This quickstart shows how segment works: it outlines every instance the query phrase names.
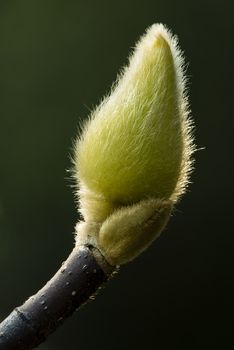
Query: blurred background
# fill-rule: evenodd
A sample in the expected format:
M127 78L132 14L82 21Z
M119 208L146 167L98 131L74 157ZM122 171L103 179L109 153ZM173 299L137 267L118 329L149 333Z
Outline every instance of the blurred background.
M72 249L74 226L79 219L74 203L71 180L66 170L71 168L72 145L76 136L79 122L87 117L90 111L108 91L119 70L127 61L130 49L148 26L155 22L164 22L179 36L180 44L187 58L190 83L190 100L196 127L195 131L197 146L206 148L196 153L196 166L189 191L178 206L165 232L146 252L133 262L123 267L118 276L111 281L94 302L88 304L72 317L41 346L39 350L112 349L228 349L233 342L233 294L234 290L233 271L233 160L232 149L233 127L233 79L231 75L233 68L233 1L145 0L112 1L30 0L1 0L0 5L0 254L0 320L7 316L10 311L39 289L53 274Z

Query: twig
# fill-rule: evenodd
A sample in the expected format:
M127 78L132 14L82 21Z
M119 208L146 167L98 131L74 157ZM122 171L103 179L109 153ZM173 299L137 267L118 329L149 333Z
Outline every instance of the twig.
M0 325L0 350L26 350L33 349L47 338L47 336L63 323L64 319L69 316L84 303L94 298L94 294L101 285L107 280L114 268L109 265L96 248L86 246L74 247L71 254L58 271L52 278L38 293L31 297L22 305L14 310Z

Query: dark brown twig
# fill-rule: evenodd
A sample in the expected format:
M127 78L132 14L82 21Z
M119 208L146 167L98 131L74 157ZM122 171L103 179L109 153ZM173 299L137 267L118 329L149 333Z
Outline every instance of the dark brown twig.
M0 325L0 350L28 350L34 348L46 339L48 335L54 331L58 326L62 324L65 318L69 316L84 303L93 298L93 295L97 290L109 277L113 269L104 259L98 250L91 247L83 246L79 247L75 247L71 254L51 280L36 294L28 299L24 304L14 310Z

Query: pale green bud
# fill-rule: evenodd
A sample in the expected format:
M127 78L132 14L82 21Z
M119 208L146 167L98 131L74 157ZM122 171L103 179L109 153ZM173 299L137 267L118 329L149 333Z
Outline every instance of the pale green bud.
M80 210L87 224L86 229L82 229L81 237L93 235L88 227L96 227L95 233L92 238L103 251L109 262L122 263L132 259L152 241L164 227L169 215L172 204L176 202L187 186L189 173L191 169L191 155L194 149L190 132L190 122L188 118L187 102L185 94L182 57L175 38L167 31L163 25L152 25L138 43L129 61L129 66L124 69L110 94L93 113L83 129L83 132L77 143L75 154L75 176L78 182L78 193L80 204ZM157 219L149 230L146 229L149 215ZM114 246L123 248L122 252L118 249L114 252ZM141 211L141 219L137 219ZM155 203L159 206L157 211ZM144 203L140 209L140 203Z

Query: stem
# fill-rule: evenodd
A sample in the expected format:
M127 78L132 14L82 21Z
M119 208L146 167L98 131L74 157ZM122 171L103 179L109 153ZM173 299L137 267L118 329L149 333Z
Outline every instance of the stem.
M108 278L114 268L109 265L96 248L85 246L80 246L74 248L68 259L64 262L59 270L45 286L33 296L28 299L24 304L14 310L0 325L0 350L29 350L34 348L46 339L48 335L54 331L58 326L62 324L65 318L69 316L87 300L91 300L95 297L93 295L97 290Z

